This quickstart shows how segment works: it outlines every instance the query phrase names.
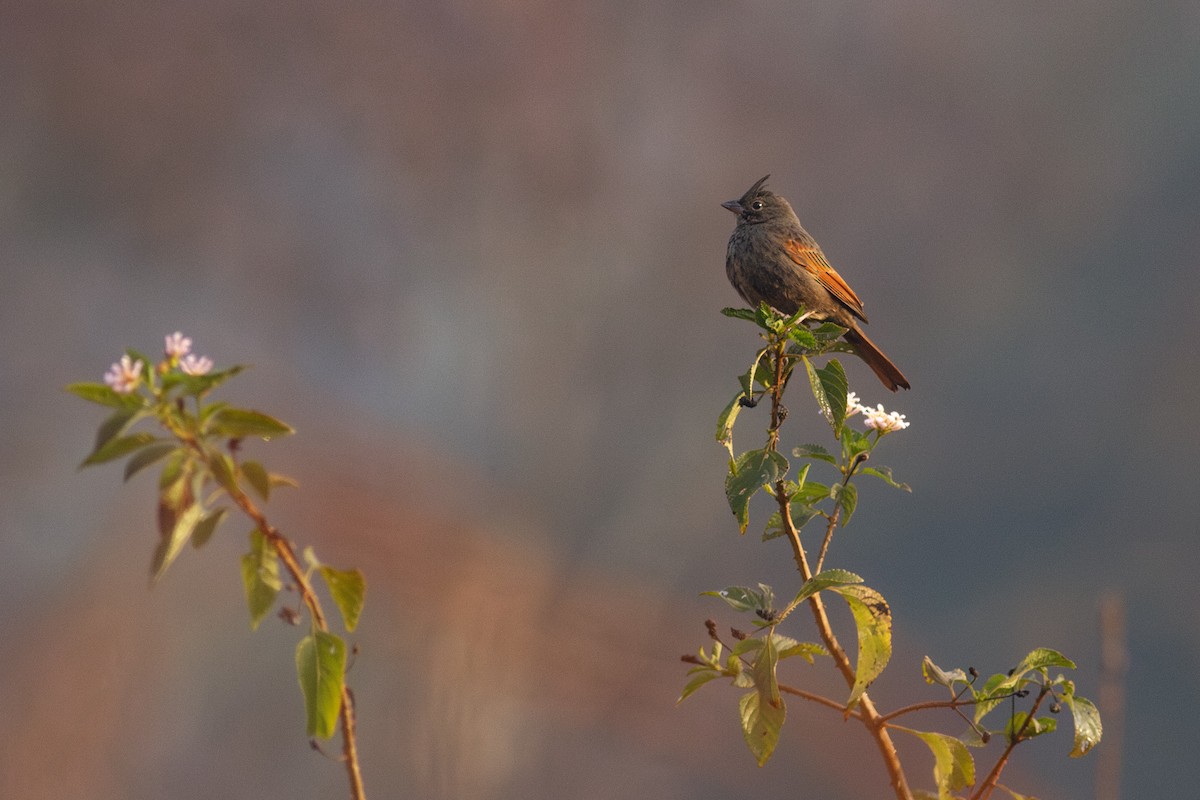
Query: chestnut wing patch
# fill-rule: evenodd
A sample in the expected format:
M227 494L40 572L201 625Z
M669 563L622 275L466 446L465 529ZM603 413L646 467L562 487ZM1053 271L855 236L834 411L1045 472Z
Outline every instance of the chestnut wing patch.
M821 250L815 243L802 241L797 239L788 239L785 243L785 248L789 256L796 264L818 280L830 293L858 318L867 321L863 311L863 304L856 294L829 263Z

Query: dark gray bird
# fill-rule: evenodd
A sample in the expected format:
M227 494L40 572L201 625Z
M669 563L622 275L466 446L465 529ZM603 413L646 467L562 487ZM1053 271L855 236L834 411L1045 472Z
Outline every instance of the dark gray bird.
M861 330L859 322L867 323L861 300L832 267L816 242L803 228L787 200L763 187L769 175L756 182L741 198L723 203L724 207L737 215L737 224L728 242L726 268L729 280L740 296L754 308L762 301L786 314L794 314L802 304L818 321L830 321L848 329L843 337L889 390L910 389L909 382L894 364Z

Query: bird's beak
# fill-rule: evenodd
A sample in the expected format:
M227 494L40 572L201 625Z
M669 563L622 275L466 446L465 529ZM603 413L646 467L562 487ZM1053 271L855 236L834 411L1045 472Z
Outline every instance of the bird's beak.
M733 213L740 215L743 211L743 207L738 200L733 200L727 201L720 205Z

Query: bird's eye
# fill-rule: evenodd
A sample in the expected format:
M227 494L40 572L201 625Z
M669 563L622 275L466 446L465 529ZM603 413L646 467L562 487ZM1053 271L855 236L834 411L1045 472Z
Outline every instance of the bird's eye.
M756 200L751 203L751 208L756 211L764 209L764 203L760 200Z

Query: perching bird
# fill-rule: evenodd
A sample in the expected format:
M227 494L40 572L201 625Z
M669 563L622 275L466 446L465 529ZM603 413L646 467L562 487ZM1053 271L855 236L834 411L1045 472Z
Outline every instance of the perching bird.
M762 301L783 313L794 314L802 304L815 320L833 322L848 329L843 337L889 390L910 389L909 382L894 364L862 331L858 323L867 321L861 300L832 267L814 239L805 231L787 200L764 188L768 175L759 180L739 199L722 203L723 207L738 215L737 224L728 242L726 268L728 278L739 295L754 308Z

